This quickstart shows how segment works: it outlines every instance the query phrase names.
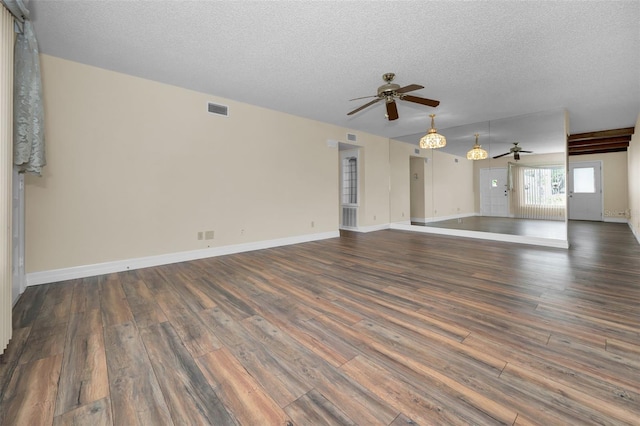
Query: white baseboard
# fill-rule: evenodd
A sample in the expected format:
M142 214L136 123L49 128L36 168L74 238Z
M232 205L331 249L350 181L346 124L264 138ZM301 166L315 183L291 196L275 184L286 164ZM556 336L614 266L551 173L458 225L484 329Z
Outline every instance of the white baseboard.
M44 271L28 273L26 277L26 285L30 286L88 277L169 264L206 258L289 245L339 237L339 231L332 231L319 233L262 241L210 248L123 260Z
M359 227L355 230L358 232L365 233L377 231L382 230L389 229L390 223L385 223L387 224L374 225L362 227Z
M389 229L389 223L385 223L385 224L374 225L368 226L364 226L350 227L342 226L341 225L340 230L344 230L348 231L365 233L377 231L382 230Z
M604 217L604 222L621 223L628 223L628 219L624 217Z
M484 232L443 228L407 225L398 223L392 223L390 229L402 230L406 231L436 234L480 239L516 243L542 246L568 249L569 245L567 240L552 239L544 238L515 235Z
M464 213L460 214L445 216L435 217L415 218L411 217L411 222L422 223L427 223L439 221L443 221L470 217L479 216L479 213Z
M639 244L640 244L640 229L635 228L630 221L628 224L632 232Z

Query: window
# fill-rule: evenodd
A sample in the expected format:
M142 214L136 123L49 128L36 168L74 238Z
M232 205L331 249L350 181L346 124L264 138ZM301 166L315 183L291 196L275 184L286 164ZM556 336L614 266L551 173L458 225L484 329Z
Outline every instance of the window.
M578 168L577 167L573 169L573 187L574 193L588 193L592 194L596 192L595 181L595 171L594 167Z
M358 200L357 164L357 157L343 157L342 172L342 204L357 204Z
M523 176L524 201L526 205L545 206L564 206L565 202L565 172L564 167L558 166L548 166L550 167L533 168L523 167Z
M565 180L565 170L564 165L523 165L509 164L510 183L513 193L511 202L512 212L516 218L555 220L564 220L566 215Z

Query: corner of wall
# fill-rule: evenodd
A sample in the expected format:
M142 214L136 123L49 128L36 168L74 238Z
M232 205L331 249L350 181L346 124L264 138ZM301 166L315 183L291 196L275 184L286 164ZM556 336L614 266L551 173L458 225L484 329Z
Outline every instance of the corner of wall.
M628 188L629 210L630 211L628 223L639 244L640 242L640 113L635 125L635 132L629 144L627 160L628 164Z

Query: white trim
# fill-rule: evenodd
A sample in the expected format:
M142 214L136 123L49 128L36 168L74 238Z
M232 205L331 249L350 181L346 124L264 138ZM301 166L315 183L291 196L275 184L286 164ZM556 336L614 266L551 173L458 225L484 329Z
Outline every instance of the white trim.
M456 219L463 218L479 216L479 213L462 213L464 214L459 214L447 216L435 217L415 218L411 218L411 222L426 223Z
M397 223L391 223L389 229L426 233L463 237L497 241L551 247L568 249L569 245L567 240L552 239L535 237L474 231L432 227L416 226L408 225Z
M26 285L30 286L112 273L175 263L257 250L302 243L339 237L339 231L332 231L322 233L302 235L298 236L218 247L137 258L52 270L28 273L26 277Z
M632 232L639 244L640 244L640 230L639 230L633 226L631 222L629 220L628 224L631 229Z
M605 216L604 218L604 222L621 223L628 223L628 219L624 217L609 217Z
M340 229L356 232L366 233L371 232L389 229L390 225L391 224L387 223L385 224L375 225L360 227L341 227Z

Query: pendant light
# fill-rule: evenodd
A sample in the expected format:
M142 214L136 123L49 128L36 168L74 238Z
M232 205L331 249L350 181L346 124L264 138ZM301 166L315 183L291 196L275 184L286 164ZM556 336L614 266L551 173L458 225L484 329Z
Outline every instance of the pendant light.
M482 160L487 158L488 154L486 150L482 149L481 145L479 145L478 140L479 135L477 132L475 135L475 143L473 147L470 151L467 152L467 159L472 160Z
M429 129L427 134L420 139L420 147L424 149L428 148L432 149L441 148L446 146L446 138L442 135L438 134L436 129L434 125L434 120L435 114L430 114L431 120L431 128Z

